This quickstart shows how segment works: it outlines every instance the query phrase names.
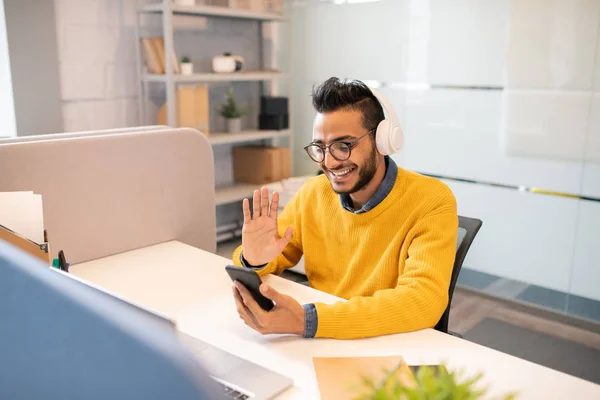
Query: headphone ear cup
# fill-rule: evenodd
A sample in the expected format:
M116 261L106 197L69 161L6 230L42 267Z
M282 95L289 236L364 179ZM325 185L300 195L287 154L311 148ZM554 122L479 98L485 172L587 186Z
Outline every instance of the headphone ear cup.
M391 127L389 121L386 119L380 122L377 128L376 133L376 142L378 151L383 155L387 155L391 154L390 150L390 129Z
M404 139L403 132L401 127L397 126L393 130L389 139L388 142L390 149L390 154L398 152L402 149L404 143Z

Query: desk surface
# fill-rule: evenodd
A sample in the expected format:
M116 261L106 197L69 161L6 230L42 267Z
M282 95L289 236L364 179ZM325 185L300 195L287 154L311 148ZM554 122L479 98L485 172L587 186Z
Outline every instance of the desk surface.
M600 386L431 329L409 333L349 341L326 339L307 339L285 335L262 336L250 329L238 318L231 292L231 281L224 268L230 260L178 242L169 242L72 266L71 273L145 306L165 314L175 320L180 330L248 360L277 371L294 379L295 386L281 395L280 399L308 399L320 397L312 365L312 356L361 356L402 355L409 364L425 364L445 362L452 368L462 369L470 376L482 370L485 374L484 383L490 386L489 395L495 396L510 392L519 392L518 399L561 398L575 398L579 399L600 398ZM303 303L318 301L328 303L339 301L337 297L271 275L264 278L265 282Z

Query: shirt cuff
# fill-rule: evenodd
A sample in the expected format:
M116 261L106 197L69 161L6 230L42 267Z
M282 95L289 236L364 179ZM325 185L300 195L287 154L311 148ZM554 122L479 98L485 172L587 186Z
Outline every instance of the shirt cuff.
M260 269L264 268L267 264L265 264L258 266L253 266L248 263L243 256L243 250L240 254L240 261L243 267L251 269Z
M316 334L318 325L318 318L315 304L305 304L303 306L305 313L305 327L304 338L314 338Z

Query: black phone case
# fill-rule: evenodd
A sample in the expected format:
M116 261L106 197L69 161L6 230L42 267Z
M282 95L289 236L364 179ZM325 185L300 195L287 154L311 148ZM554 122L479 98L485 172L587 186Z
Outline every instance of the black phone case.
M233 282L234 281L238 281L246 287L254 299L264 311L269 311L274 307L274 303L269 299L262 295L259 290L262 280L255 271L244 268L227 265L226 270Z

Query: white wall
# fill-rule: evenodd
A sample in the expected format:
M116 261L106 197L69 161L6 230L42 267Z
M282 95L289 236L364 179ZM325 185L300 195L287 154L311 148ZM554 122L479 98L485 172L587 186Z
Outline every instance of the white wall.
M63 130L61 111L60 91L57 55L57 45L55 25L55 15L53 2L40 2L36 0L4 0L4 7L6 31L9 50L13 98L17 135L23 136L59 132Z
M135 29L136 25L136 0L54 0L57 14L56 28L59 41L59 55L63 114L66 131L114 128L156 123L156 112L165 100L165 85L158 84L149 86L151 100L147 104L147 117L145 121L141 121L138 105L139 84L136 57ZM212 57L227 51L243 56L249 69L258 68L259 56L259 24L251 21L210 18L175 16L173 20L176 54L189 56L192 60L196 71L210 71ZM258 123L258 102L250 100L258 99L258 83L236 83L236 97L249 108L249 116L242 121L244 126L256 127ZM160 16L143 14L141 18L142 35L162 36L162 20ZM216 107L211 107L211 131L225 131L225 121L217 115ZM214 103L223 99L226 84L211 84L210 101ZM138 3L153 2L157 0L139 0Z
M3 2L0 2L0 137L10 137L16 135L16 126L14 106L12 82L6 30L4 7Z
M65 131L72 131L115 128L138 125L138 85L136 63L135 36L136 0L54 0L56 12L56 29L58 38L63 120Z
M386 0L368 4L316 5L294 9L295 86L297 149L310 140L313 113L308 95L312 86L332 75L384 82L384 91L400 115L406 134L405 151L393 157L405 168L440 175L508 185L534 187L561 192L600 197L600 0L549 1L541 0L428 0ZM600 290L592 286L599 278L600 203L584 202L570 198L527 193L485 185L448 181L456 196L461 214L482 218L484 225L465 263L469 268L600 300ZM298 157L297 170L304 173L317 170L308 159Z

